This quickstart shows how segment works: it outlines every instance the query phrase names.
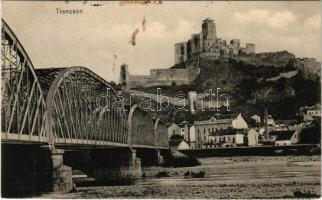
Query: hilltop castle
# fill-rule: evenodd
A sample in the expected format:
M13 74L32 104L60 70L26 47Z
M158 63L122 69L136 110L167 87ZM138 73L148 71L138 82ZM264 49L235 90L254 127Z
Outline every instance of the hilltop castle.
M175 43L175 62L176 64L180 63L185 62L190 59L194 55L199 54L203 58L205 57L211 59L218 59L220 56L225 57L235 57L241 54L244 55L251 54L255 54L255 44L250 43L246 43L246 47L240 47L240 39L232 39L229 44L224 40L218 37L216 31L216 25L212 19L208 18L203 20L201 34L192 34L191 38L187 42Z
M191 38L187 42L175 43L175 66L169 69L150 69L150 75L130 75L126 64L121 65L120 78L120 83L124 89L139 87L163 86L180 85L189 84L200 74L199 63L199 58L216 59L220 57L229 58L236 57L239 55L255 55L255 44L246 43L246 48L240 47L240 39L235 39L231 40L229 45L225 40L217 37L216 30L216 26L213 19L207 18L202 21L201 33L197 34L192 34ZM194 58L198 59L197 65L188 64L187 61ZM184 62L184 65L180 67Z

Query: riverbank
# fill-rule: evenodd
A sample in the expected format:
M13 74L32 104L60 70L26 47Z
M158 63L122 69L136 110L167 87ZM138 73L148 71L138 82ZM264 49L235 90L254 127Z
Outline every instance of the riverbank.
M201 166L191 167L169 168L155 167L143 168L146 178L138 181L135 185L125 186L107 186L78 188L78 192L74 192L62 195L50 196L50 198L293 198L295 195L308 194L312 197L316 197L321 195L320 184L320 156L281 156L267 157L256 156L252 157L216 157L199 159L201 163ZM196 172L205 171L205 178L189 179L182 177L188 171ZM166 171L171 177L156 178L155 176L161 171Z

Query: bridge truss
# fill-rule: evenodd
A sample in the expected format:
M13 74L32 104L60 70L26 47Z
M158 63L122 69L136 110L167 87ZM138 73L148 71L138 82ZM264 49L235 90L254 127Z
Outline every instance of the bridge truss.
M158 126L151 118L147 112L140 110L135 104L127 114L123 106L116 102L120 102L121 98L112 86L106 81L87 68L79 67L35 69L30 59L17 38L7 24L2 20L1 75L1 140L7 142L17 141L24 142L28 142L47 143L51 145L87 145L117 147L167 148L168 144L161 138L167 138L166 131L157 130Z

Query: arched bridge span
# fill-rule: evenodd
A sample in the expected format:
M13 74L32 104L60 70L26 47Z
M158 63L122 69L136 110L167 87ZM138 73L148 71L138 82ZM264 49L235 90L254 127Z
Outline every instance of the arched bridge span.
M143 111L136 106L133 106L129 113L126 113L122 104L118 104L120 97L117 92L109 83L87 68L79 67L35 69L29 57L19 41L7 24L2 20L1 72L2 76L1 93L2 97L1 108L1 136L2 142L26 142L47 143L51 145L83 145L117 147L167 148L168 144L159 138L165 138L160 133L168 134L164 131L157 131L157 127L147 112Z
M1 138L7 140L31 141L36 142L47 142L47 137L44 129L45 113L45 101L43 97L42 91L32 63L29 57L19 41L7 24L2 19L2 31L1 62L2 60L1 69L1 131L2 133Z

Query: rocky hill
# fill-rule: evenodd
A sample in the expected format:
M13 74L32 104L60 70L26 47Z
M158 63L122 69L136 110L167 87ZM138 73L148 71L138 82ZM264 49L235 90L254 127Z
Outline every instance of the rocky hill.
M257 54L251 56L247 55L236 58L221 58L217 60L199 59L200 74L190 85L180 86L163 87L163 92L168 95L172 96L178 93L186 93L189 91L194 90L200 93L205 93L210 89L216 90L216 88L220 88L221 94L227 94L231 96L235 104L232 108L236 111L245 113L247 116L256 113L261 115L265 107L268 107L269 112L273 114L273 116L281 119L294 118L296 109L302 106L309 105L313 105L320 102L320 64L313 59L298 59L292 54L286 51L280 51L282 52L264 53ZM155 88L144 88L143 90L147 92L156 91ZM184 65L179 66L184 68Z

